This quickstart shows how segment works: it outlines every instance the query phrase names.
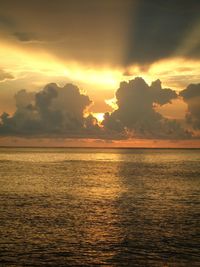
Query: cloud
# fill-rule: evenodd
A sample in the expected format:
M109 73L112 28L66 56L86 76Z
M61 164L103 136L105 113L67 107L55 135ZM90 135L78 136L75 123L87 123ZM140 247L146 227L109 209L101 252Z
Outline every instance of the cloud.
M0 134L3 135L15 135L24 136L45 135L49 136L54 135L73 136L73 137L87 134L89 130L91 131L98 130L98 126L96 123L95 119L90 116L84 119L84 113L88 106L92 103L88 96L81 93L78 88L72 84L67 84L63 87L59 87L56 83L52 83L45 86L44 89L36 93L28 92L24 90L19 91L15 96L16 104L16 112L11 116L4 112L1 117Z
M33 33L23 32L14 32L13 35L16 39L22 42L40 42Z
M151 86L147 85L145 81L141 78L138 77L128 82L122 82L119 88L116 93L116 97L117 101L118 109L111 113L112 114L106 113L105 118L103 122L104 127L111 130L116 131L126 131L129 136L143 137L148 138L166 138L170 139L177 138L186 138L190 136L188 132L184 131L180 125L176 120L170 120L164 117L155 110L157 105L161 106L168 103L172 100L177 98L176 92L170 89L162 89L160 80L154 81Z
M199 16L200 2L196 0L187 1L171 0L163 2L162 0L149 1L147 0L140 0L138 4L135 16L132 16L130 25L132 26L130 29L128 47L124 60L125 64L131 64L135 62L141 64L150 64L161 59L167 58L175 55L175 56L191 58L195 59L200 58L200 35L195 33L200 31ZM133 7L133 13L134 11L134 5Z
M192 134L188 131L184 129L178 121L166 118L157 111L159 107L169 103L178 97L177 93L173 90L168 88L162 88L160 80L155 81L149 86L142 78L138 77L128 82L121 82L119 89L116 92L116 101L117 109L110 113L105 113L101 125L93 115L89 113L88 109L92 102L88 96L80 92L79 88L72 84L67 84L61 88L55 83L47 84L43 89L38 92L28 92L25 90L21 90L15 95L16 109L15 113L11 116L5 112L1 115L0 130L0 136L7 136L36 137L63 138L93 138L105 140L119 140L133 138L168 139L182 139L191 138ZM186 102L190 97L194 98L199 97L199 84L195 90L190 85L187 90L180 92ZM191 109L189 105L189 112L186 118L194 121L194 114L195 114L196 122L199 117L199 113L194 113L197 109Z
M128 66L134 64L147 65L161 59L176 55L195 59L200 58L199 19L199 14L200 4L199 0L182 1L178 0L170 0L163 2L163 0L156 0L152 1L146 0L135 1L131 0L113 0L105 1L77 0L65 1L61 0L53 1L25 0L16 1L10 0L6 0L1 2L0 22L9 35L14 35L20 41L22 46L24 42L28 42L35 40L35 36L39 36L40 43L32 43L28 45L33 48L42 48L42 50L59 57L61 61L75 60L82 63L94 64L98 65L107 63L113 65Z
M8 79L14 79L14 76L11 74L3 70L0 70L0 81L4 81Z
M188 110L186 116L186 120L195 130L199 130L200 128L200 84L190 84L187 88L180 92L180 96L182 96L184 101L186 102L188 106Z

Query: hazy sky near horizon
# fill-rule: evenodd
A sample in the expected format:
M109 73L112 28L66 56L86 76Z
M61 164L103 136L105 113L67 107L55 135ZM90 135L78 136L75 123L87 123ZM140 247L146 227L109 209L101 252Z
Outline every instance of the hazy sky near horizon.
M1 144L14 138L46 138L50 140L61 138L87 140L103 140L107 143L131 140L168 140L189 140L197 145L200 134L200 19L199 13L200 4L198 0L183 1L177 0L162 1L158 0L72 0L34 0L24 1L0 0L0 107L1 121L0 126Z

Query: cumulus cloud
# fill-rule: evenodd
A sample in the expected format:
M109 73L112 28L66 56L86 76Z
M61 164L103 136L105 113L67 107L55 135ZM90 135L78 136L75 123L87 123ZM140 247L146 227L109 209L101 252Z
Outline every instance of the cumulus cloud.
M128 82L121 82L119 89L116 92L116 100L117 109L110 113L108 112L104 114L104 119L101 125L93 115L89 113L88 109L92 102L88 96L80 92L79 88L72 84L66 84L63 88L54 83L47 84L40 92L29 92L25 90L21 90L15 95L16 109L15 113L11 117L8 113L3 113L0 118L0 136L11 136L34 137L38 136L49 137L88 138L95 138L107 140L135 138L180 139L191 138L191 133L183 129L179 122L175 120L165 118L157 111L157 107L167 104L178 97L177 93L173 90L168 88L162 88L160 80L153 81L150 86L141 78L138 77ZM194 127L199 128L199 105L197 99L199 100L199 85L190 85L187 89L181 92L184 99L189 104L187 119L197 126ZM190 101L190 98L195 100Z
M0 81L3 81L9 79L14 79L14 76L11 74L3 70L0 70Z
M184 101L186 102L188 106L188 110L186 116L186 120L195 130L199 130L200 128L200 84L190 84L187 88L182 91L181 90L180 96L182 96Z
M98 126L93 117L84 118L84 112L91 103L91 101L88 96L80 93L79 88L71 84L67 84L63 87L59 87L56 83L52 83L45 86L44 89L36 93L28 92L26 90L22 90L17 93L15 97L16 103L16 112L11 116L4 112L1 116L0 135L52 135L75 136L84 135L87 133L88 129L97 130Z
M122 82L119 88L116 93L116 97L117 101L118 109L111 113L112 114L106 113L105 118L103 122L104 127L111 130L116 131L126 131L130 135L151 138L185 138L189 137L189 133L183 130L182 128L176 120L170 120L164 117L159 113L155 109L157 105L161 106L168 103L173 99L178 98L176 92L170 89L162 89L160 80L153 82L150 86L141 78L138 77L128 82Z

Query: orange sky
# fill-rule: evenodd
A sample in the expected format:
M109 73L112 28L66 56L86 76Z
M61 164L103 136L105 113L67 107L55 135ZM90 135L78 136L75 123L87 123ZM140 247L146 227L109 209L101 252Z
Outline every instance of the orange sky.
M200 22L192 2L188 7L188 14L185 8L179 9L176 3L155 6L147 2L143 5L138 1L124 3L124 1L105 3L96 3L92 6L89 2L85 3L88 11L87 15L81 1L77 7L74 3L67 8L63 2L60 6L45 6L41 5L39 10L37 1L21 1L18 6L8 1L3 6L0 15L0 113L6 112L12 114L16 111L14 96L20 89L25 89L29 92L38 92L47 84L53 82L61 86L70 83L77 85L82 92L88 95L93 102L87 110L87 114L91 113L101 122L105 112L112 112L117 108L115 94L121 81L128 81L141 76L149 86L156 79L161 79L163 88L170 88L179 92L192 83L197 84L200 80L199 70L200 66L200 59L198 52ZM200 145L198 140L180 141L156 140L134 139L123 141L114 141L108 146L171 146L195 147ZM156 107L156 111L166 118L179 120L184 125L185 116L188 110L187 103L180 97L166 104ZM15 145L15 140L17 145L40 145L39 139L23 139L6 137L0 139L0 145ZM77 141L62 141L64 146L80 144L80 146L107 146L109 141L85 140L81 139ZM145 43L146 22L149 22L149 45ZM168 33L168 28L172 30L169 34L169 42L162 43L163 32ZM174 21L174 29L171 28L169 18L173 18L182 25L180 29ZM190 18L192 9L193 19L190 25L180 12L186 12L185 17ZM49 139L48 145L61 145L59 140ZM162 21L169 23L166 29L158 28L159 23L165 25ZM180 31L185 34L179 41L176 32ZM148 10L152 10L154 16L153 18L148 14ZM156 47L158 38L161 38L160 46ZM158 12L163 12L164 16L158 16ZM139 46L140 38L145 38ZM170 38L175 41L170 45ZM198 129L194 130L198 133Z

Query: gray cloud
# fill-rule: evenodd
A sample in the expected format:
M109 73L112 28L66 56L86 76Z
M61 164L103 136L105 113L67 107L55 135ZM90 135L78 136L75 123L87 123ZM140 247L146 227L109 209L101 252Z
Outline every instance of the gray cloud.
M3 81L9 79L14 79L14 76L11 74L3 70L0 70L0 81Z
M14 32L13 35L16 39L22 42L40 42L38 38L36 38L35 34L26 32Z
M54 83L47 84L40 92L28 92L25 90L21 90L15 95L16 107L16 112L11 116L6 113L1 114L0 133L1 136L15 136L34 137L38 136L51 137L86 138L95 138L107 140L134 138L182 139L193 137L191 132L183 129L181 125L178 121L166 118L156 111L157 107L171 103L171 100L176 99L178 96L174 90L167 88L162 88L160 80L153 81L150 86L141 78L138 77L128 82L122 82L116 93L117 104L118 108L111 113L105 113L103 122L100 126L97 120L91 113L85 116L85 112L92 102L87 95L81 93L78 87L72 84L66 84L63 88ZM190 85L187 89L181 92L181 95L189 105L187 119L193 123L195 122L195 127L199 128L199 105L197 99L199 100L199 85Z
M84 119L84 110L92 103L88 96L81 94L78 88L71 84L67 84L63 87L59 87L54 82L45 86L44 89L36 93L28 92L26 90L22 90L17 93L15 97L16 103L16 112L11 116L5 113L2 114L1 118L2 122L0 126L0 135L20 135L25 136L30 135L47 135L49 136L54 135L73 136L86 135L88 130L97 130L98 127L94 118L90 117Z
M180 97L181 95L186 103L187 103L188 107L188 111L186 115L186 120L189 124L193 125L192 126L195 130L199 130L200 128L200 84L190 84L187 88L180 92Z
M186 138L190 136L188 132L183 130L179 123L177 121L168 119L163 117L160 113L156 112L155 107L157 105L161 106L168 103L173 99L177 98L176 92L170 89L162 89L160 80L158 80L152 83L149 87L142 78L136 78L127 82L122 82L119 88L116 93L116 97L117 101L118 109L111 114L107 113L105 115L105 119L103 122L104 127L111 130L116 131L126 131L130 134L137 137L156 138Z
M129 35L128 49L126 51L126 55L124 59L124 64L130 64L134 62L141 64L150 64L158 60L169 57L173 55L195 59L200 58L200 35L194 33L199 31L199 16L200 2L197 0L186 1L176 0L167 0L169 1L157 0L152 1L142 0L138 2L136 14L131 19L132 23L132 27L130 28ZM188 42L191 45L187 46ZM134 5L133 7L133 13L134 11Z

